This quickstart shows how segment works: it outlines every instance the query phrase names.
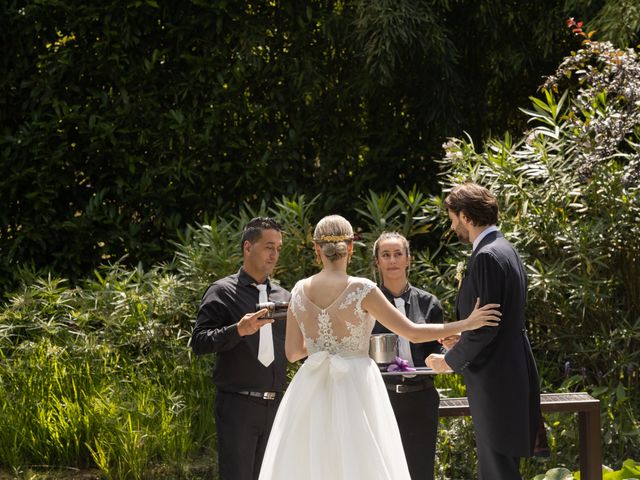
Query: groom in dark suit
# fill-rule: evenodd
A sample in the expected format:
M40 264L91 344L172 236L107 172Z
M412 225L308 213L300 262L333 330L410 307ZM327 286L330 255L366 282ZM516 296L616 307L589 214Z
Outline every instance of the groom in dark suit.
M502 320L498 328L483 328L463 333L457 343L444 355L430 355L427 360L428 366L440 372L450 368L464 376L475 433L479 465L479 480L521 480L519 469L520 458L532 456L540 417L540 401L537 369L525 328L525 308L527 289L526 273L517 252L498 230L498 205L495 197L485 188L472 183L455 186L445 200L452 228L461 242L473 243L473 251L456 299L456 315L458 319L468 318L479 298L480 304L496 303L501 305Z

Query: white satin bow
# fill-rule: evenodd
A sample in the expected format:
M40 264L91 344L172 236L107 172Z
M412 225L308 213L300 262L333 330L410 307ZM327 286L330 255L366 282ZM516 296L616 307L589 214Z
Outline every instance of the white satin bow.
M325 365L328 360L329 364L329 370L330 374L333 379L338 379L346 375L349 370L349 366L346 360L339 355L331 354L326 351L319 351L309 356L305 362L309 369L316 370Z

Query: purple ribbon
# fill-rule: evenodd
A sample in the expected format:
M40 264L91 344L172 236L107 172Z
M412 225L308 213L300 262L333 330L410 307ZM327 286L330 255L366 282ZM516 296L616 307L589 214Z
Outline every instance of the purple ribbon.
M410 366L408 361L403 359L400 357L396 356L393 362L387 366L387 372L397 372L395 371L404 372L413 372L417 370Z

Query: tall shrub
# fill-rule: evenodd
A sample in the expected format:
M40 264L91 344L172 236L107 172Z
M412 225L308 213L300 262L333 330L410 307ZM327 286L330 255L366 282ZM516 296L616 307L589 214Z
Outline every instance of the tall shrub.
M170 260L177 230L237 211L246 202L254 206L303 191L329 208L352 209L361 191L386 191L390 179L405 189L417 183L426 191L438 190L433 159L445 137L465 129L477 138L520 121L511 105L523 103L540 76L551 71L566 51L561 19L569 12L590 16L600 10L600 2L575 0L564 6L553 0L519 3L489 0L473 2L395 0L230 2L176 1L6 1L0 14L0 41L4 47L0 68L0 291L15 287L22 268L55 273L73 282L86 276L101 263L126 257L129 266ZM606 28L618 30L617 14Z
M474 180L486 185L496 193L501 203L501 227L523 255L530 281L528 312L529 327L545 389L585 389L601 400L603 409L603 432L605 459L612 464L637 453L640 442L640 315L640 202L640 79L638 54L633 50L619 50L606 43L588 41L565 61L549 80L541 98L532 98L534 110L525 111L533 127L520 139L507 138L488 142L480 152L469 140L453 139L447 144L443 183L445 193L455 182Z

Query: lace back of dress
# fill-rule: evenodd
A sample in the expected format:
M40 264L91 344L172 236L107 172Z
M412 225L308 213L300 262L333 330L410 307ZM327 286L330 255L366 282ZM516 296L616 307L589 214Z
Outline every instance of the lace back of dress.
M308 299L304 292L302 282L297 283L292 292L292 311L303 333L309 354L319 351L327 351L333 354L340 354L367 353L369 337L375 320L362 309L362 301L375 285L366 279L351 278L345 289L329 307L323 309L317 306Z

